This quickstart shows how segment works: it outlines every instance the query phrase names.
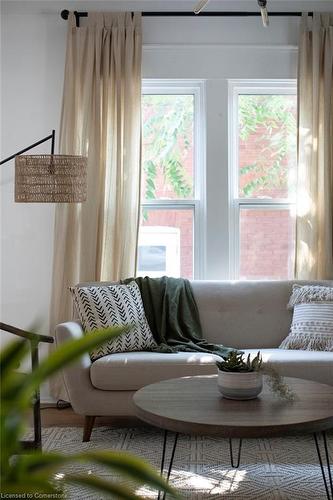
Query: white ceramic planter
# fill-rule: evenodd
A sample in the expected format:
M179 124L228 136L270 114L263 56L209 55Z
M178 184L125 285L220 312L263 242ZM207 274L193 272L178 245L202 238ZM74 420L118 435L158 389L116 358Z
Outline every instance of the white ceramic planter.
M218 386L221 393L225 398L239 400L247 400L256 398L262 390L263 384L263 380L262 373L254 372L245 372L241 373L233 372L225 372L218 369Z

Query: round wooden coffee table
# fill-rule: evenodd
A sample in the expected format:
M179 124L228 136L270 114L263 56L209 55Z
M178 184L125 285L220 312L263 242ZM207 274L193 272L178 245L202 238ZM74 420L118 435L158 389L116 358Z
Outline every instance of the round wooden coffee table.
M133 398L136 414L140 419L165 431L161 467L161 474L164 469L165 455L168 431L175 432L173 447L167 475L169 480L179 433L210 436L217 436L229 438L230 454L232 468L240 465L242 438L250 438L282 436L299 433L313 433L328 500L333 500L333 487L326 431L333 428L333 386L295 378L284 378L287 383L297 396L295 400L290 402L280 399L271 393L266 384L261 394L255 400L239 401L222 398L218 390L216 375L177 378L149 385L137 391ZM234 462L232 438L240 438L236 462ZM323 454L325 458L328 472L325 472ZM324 449L322 454L320 447L322 441ZM318 438L321 433L322 440Z

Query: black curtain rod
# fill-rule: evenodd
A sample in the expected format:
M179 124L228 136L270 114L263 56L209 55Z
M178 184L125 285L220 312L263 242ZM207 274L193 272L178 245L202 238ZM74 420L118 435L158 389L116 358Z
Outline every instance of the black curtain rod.
M261 15L260 11L256 12L252 11L251 12L221 11L205 11L198 14L193 13L195 12L181 11L163 11L161 12L147 11L142 13L142 17L260 17ZM302 12L269 12L269 17L276 17L280 16L287 17L300 17L302 14ZM80 17L88 17L88 12L83 12L73 11L76 19L76 26L79 27L80 25ZM61 17L67 21L69 14L69 10L61 10ZM309 12L308 15L313 17L313 12Z

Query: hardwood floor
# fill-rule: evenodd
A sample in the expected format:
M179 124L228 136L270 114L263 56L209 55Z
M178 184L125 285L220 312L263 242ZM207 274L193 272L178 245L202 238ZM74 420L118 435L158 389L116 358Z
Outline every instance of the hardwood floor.
M43 408L42 404L41 415L42 427L83 427L85 417L75 414L71 408L62 409L52 408ZM145 426L145 424L135 417L97 417L94 426L103 426L126 427L134 427Z

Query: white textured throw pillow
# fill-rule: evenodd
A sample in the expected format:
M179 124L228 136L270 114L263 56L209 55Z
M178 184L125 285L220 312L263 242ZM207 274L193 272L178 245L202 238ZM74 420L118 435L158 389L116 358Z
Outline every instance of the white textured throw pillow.
M293 284L292 294L288 304L288 309L292 309L296 304L305 303L319 303L325 301L329 302L333 302L333 287L329 287L320 285L303 285Z
M333 351L333 287L305 285L307 286L294 285L292 294L287 308L294 310L290 334L281 344L279 348L288 349L296 349L322 351Z
M90 354L92 361L109 354L120 352L139 351L149 350L157 345L153 337L148 323L146 318L139 288L135 281L133 281L127 285L121 285L77 287L70 288L78 314L80 320L83 326L84 331L90 331L111 326L121 326L133 324L133 328L129 331L93 350Z

